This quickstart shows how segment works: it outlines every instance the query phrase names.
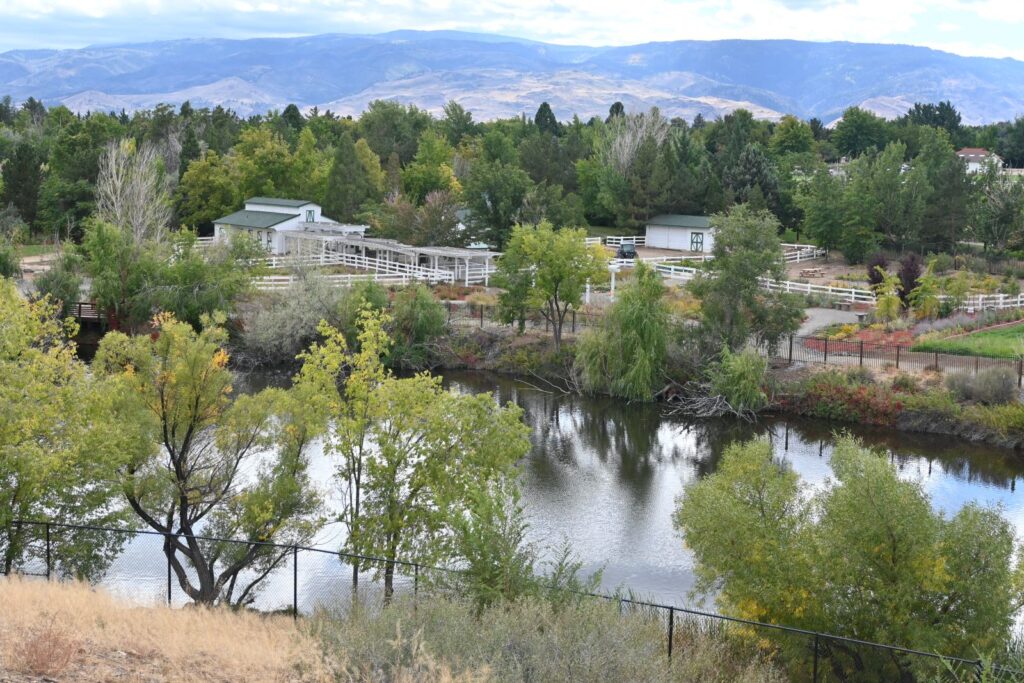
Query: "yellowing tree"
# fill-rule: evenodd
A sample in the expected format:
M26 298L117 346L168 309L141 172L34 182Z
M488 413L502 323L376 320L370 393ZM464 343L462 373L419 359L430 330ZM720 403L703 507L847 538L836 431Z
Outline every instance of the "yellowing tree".
M510 323L520 319L525 310L537 310L551 324L556 350L560 350L565 319L569 311L580 306L587 281L597 283L607 276L606 266L607 255L601 245L585 245L586 230L565 228L556 231L549 222L545 221L536 226L516 226L498 264L499 272L495 282L506 289L500 299L502 318Z
M132 458L124 466L122 489L130 507L144 524L165 535L163 550L182 590L196 603L248 604L262 580L289 552L263 543L307 544L321 525L321 502L308 477L306 447L325 427L327 405L319 386L300 376L291 390L268 388L256 394L233 398L233 380L224 346L228 333L209 318L200 332L164 313L153 320L153 335L129 337L115 331L104 338L93 364L96 372L110 378L116 389L120 422L138 432L140 440ZM239 544L197 540L196 535L243 540Z
M84 364L77 359L72 341L73 326L56 318L60 307L47 299L31 303L23 299L11 280L0 280L0 570L7 573L44 558L43 527L17 525L16 520L61 522L88 525L109 525L124 521L124 506L116 504L119 491L116 472L131 442L124 437L131 431L112 421L103 385L90 379ZM121 545L118 539L87 530L53 530L51 536L52 569L56 574L92 577L100 573Z

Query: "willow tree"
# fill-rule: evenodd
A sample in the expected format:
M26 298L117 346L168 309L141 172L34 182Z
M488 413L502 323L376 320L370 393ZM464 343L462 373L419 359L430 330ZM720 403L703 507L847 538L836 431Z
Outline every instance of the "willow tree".
M603 320L601 327L584 334L577 346L577 359L584 382L588 389L634 400L652 400L659 381L663 379L670 323L668 307L663 297L664 287L657 272L645 264L638 262L632 282L623 288L620 295Z
M113 331L104 338L94 361L94 371L110 378L118 398L117 410L121 423L138 432L139 443L134 455L123 465L122 490L129 507L143 524L163 535L163 550L183 592L199 604L249 604L262 580L281 563L290 550L269 544L307 544L321 525L321 499L308 477L307 445L325 428L326 408L321 387L300 373L292 389L265 389L259 393L233 398L233 378L224 347L228 334L216 321L206 318L200 332L164 313L154 318L152 335L131 337ZM196 536L239 540L235 542L202 540Z

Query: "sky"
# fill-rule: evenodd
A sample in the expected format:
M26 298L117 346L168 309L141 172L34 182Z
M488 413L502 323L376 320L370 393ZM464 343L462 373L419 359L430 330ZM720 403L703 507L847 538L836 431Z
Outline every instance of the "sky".
M206 37L239 38L340 33L376 33L402 29L438 30L448 29L493 33L561 44L594 45L620 45L686 39L757 39L782 38L823 41L838 40L922 45L963 55L1024 59L1024 0L628 0L545 1L539 0L0 0L0 51L29 48L74 48L88 45Z

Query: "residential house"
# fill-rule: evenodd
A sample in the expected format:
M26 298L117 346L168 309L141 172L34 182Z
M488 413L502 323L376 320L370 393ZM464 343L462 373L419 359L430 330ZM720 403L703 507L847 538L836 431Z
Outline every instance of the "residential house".
M998 168L1002 168L1003 164L1003 160L993 152L982 148L963 148L957 151L957 156L966 163L968 173L976 173L982 171L988 164L995 164Z

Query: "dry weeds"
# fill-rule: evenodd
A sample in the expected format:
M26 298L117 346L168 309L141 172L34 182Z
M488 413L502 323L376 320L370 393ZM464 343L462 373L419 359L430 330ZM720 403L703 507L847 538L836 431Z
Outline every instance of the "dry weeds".
M322 661L319 644L286 616L271 616L214 609L178 609L137 607L84 584L59 584L13 578L0 580L0 681L60 680L65 681L126 680L151 681L316 681L332 679L328 666Z

